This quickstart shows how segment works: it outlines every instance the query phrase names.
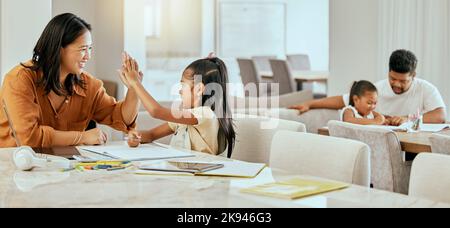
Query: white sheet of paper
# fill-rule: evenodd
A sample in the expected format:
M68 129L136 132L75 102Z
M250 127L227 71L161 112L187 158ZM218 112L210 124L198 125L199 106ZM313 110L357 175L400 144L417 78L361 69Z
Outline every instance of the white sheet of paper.
M224 164L224 168L219 169L206 172L201 175L214 176L218 176L237 177L241 177L252 178L258 175L266 166L266 164L255 163L251 163L238 161L235 161L231 162L218 162L218 163Z
M194 155L189 153L180 151L170 148L164 148L156 145L148 144L144 144L136 148L131 148L125 145L121 146L83 146L78 148L80 149L103 155L112 157L118 159L133 161L154 160L158 160L178 158L194 157Z
M436 133L434 132L439 132L447 128L450 128L450 125L448 124L424 124L420 126L420 131L427 132L431 132Z

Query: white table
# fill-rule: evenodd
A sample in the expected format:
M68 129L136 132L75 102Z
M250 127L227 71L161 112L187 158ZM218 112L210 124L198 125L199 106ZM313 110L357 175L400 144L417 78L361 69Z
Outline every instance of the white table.
M16 171L11 161L12 149L0 149L0 207L123 207L202 208L258 208L295 207L318 208L357 207L450 207L450 205L357 186L352 186L346 189L321 195L297 200L284 200L245 194L238 192L243 188L256 185L299 177L283 171L266 168L259 176L253 179L184 176L142 176L134 174L132 170L127 170L111 172L95 171L77 172L79 171L65 172L38 170L31 172ZM204 154L194 153L200 159L208 161L223 159Z

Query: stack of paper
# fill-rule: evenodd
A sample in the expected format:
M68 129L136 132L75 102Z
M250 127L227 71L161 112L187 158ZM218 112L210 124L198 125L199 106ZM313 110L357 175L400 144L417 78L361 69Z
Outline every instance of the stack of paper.
M424 124L420 126L420 131L427 132L433 132L433 133L442 131L442 130L450 128L450 125L448 124Z
M243 189L240 192L280 198L289 199L296 199L328 192L343 189L348 187L351 185L343 183L327 181L323 181L305 180L296 178L298 179L294 179L282 182L271 183L249 188Z

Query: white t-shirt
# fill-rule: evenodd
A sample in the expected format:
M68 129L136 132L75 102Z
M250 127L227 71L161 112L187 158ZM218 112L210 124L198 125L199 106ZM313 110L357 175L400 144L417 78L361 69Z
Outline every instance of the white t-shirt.
M210 107L200 107L189 110L198 121L198 124L194 126L172 123L169 122L169 126L175 133L171 141L170 146L177 148L181 148L216 155L224 151L219 152L218 139L218 134L220 126L219 122L214 112Z
M436 87L423 79L415 78L409 90L402 94L398 95L394 93L388 79L380 81L375 84L378 90L378 102L376 111L383 115L396 116L406 116L417 113L419 109L422 115L439 108L447 109L440 93ZM347 107L349 104L349 94L342 96Z
M341 117L341 121L344 121L344 114L347 109L353 110L352 111L354 115L356 117L354 118L363 119L366 117L364 117L361 115L359 113L356 109L356 108L352 106L349 106L345 107L345 108L341 110L340 117ZM366 118L366 119L375 119L374 114L371 112Z

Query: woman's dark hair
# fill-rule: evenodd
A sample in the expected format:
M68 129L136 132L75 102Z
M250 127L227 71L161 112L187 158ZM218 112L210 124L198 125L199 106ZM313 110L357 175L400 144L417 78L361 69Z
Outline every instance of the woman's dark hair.
M407 50L401 49L402 50L397 50L393 52L390 58L390 62L389 65L390 71L392 71L403 74L408 73L415 73L417 66L418 62L417 58L413 52Z
M186 69L192 70L192 75L188 77L201 76L201 81L205 86L205 91L202 98L202 106L210 106L218 118L220 126L218 137L219 147L220 153L222 153L228 145L227 155L230 159L234 147L236 135L231 114L231 110L227 100L228 90L227 86L228 80L228 72L225 64L220 58L211 58L209 59L204 59L198 60L190 64ZM223 94L215 94L218 92Z
M365 95L364 94L367 92L377 92L377 88L371 82L362 80L363 81L357 81L353 83L350 93L349 105L351 106L355 106L354 100L354 96L360 97Z
M21 65L36 72L42 71L43 75L38 81L39 86L43 86L47 94L52 91L60 96L64 94L64 88L68 95L73 95L73 85L78 85L85 88L85 83L78 75L70 74L65 80L63 88L60 82L61 54L60 56L61 48L64 48L73 42L87 31L91 31L91 25L80 18L70 13L66 13L57 16L52 19L45 28L34 49L32 61L32 66Z

